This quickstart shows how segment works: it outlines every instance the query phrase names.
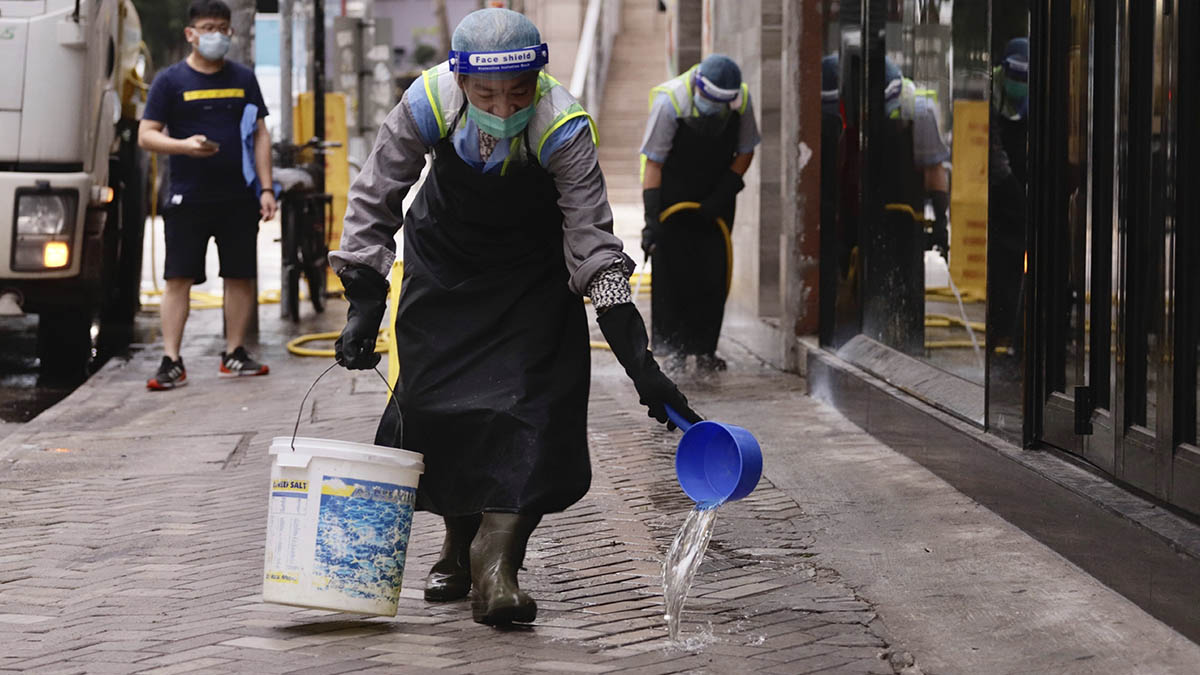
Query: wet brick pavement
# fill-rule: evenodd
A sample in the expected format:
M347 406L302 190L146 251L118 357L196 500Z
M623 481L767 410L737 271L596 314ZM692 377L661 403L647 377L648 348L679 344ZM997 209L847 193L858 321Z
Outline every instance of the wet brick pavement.
M766 477L749 499L722 507L709 551L685 609L682 644L669 643L662 617L661 560L691 504L673 479L673 448L678 436L649 422L609 352L595 352L589 431L595 477L588 497L567 512L547 517L532 538L522 585L539 600L539 620L533 628L500 631L473 623L467 601L435 605L421 599L422 580L440 547L441 520L422 513L414 521L405 585L397 618L374 618L264 604L259 598L270 438L290 432L300 394L324 366L320 359L291 359L277 347L265 349L272 376L225 383L214 376L219 329L196 313L185 350L191 386L166 395L145 393L142 383L158 355L147 353L124 365L112 364L73 396L0 442L0 671L43 673L467 673L622 672L890 673L888 640L868 601L856 596L810 547L815 523ZM371 438L384 386L370 373L347 375L338 369L317 387L305 411L301 434L358 441ZM680 380L699 406L729 399L767 402L800 392L802 380L767 370L739 352L716 382L685 375ZM816 403L799 409L790 404L793 418L822 410ZM334 325L342 309L336 304L321 322Z

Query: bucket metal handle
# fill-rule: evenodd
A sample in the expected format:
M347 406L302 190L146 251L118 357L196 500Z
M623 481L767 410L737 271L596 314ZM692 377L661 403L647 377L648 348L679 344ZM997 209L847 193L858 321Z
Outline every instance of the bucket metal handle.
M291 451L295 451L294 444L300 421L303 414L304 405L308 397L317 384L325 375L336 367L341 365L335 362L318 375L306 392L299 407L291 441ZM403 445L403 419L402 412L399 406L392 388L385 377L380 372L377 367L371 368L379 377L389 392L390 396L390 400L396 409L399 428L399 432L397 435L399 447Z

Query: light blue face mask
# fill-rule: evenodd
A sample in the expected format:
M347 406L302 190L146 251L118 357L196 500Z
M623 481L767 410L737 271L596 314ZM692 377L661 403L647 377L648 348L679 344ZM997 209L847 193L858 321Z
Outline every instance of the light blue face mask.
M507 118L502 118L478 108L472 104L468 103L467 116L485 133L497 138L511 138L523 131L534 114L534 106L530 105L515 112Z
M716 101L713 101L698 93L693 95L693 103L698 113L703 116L712 116L721 114L729 111L729 104Z
M206 59L213 61L218 61L224 58L230 48L231 42L231 37L219 32L200 33L197 42L197 51Z

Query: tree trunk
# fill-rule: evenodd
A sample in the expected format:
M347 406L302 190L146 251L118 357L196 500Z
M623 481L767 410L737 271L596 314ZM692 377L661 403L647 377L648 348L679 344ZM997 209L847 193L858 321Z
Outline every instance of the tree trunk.
M226 0L232 14L231 21L234 33L230 50L227 56L229 60L235 61L253 69L254 65L254 22L256 7L256 0Z
M445 58L448 54L451 48L451 35L446 5L446 0L434 0L434 6L435 18L437 22L440 45L440 57Z

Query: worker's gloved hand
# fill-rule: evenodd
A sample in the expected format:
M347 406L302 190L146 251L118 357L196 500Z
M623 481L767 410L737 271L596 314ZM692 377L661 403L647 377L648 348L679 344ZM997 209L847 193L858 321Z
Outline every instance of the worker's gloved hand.
M376 270L360 265L352 265L343 269L339 275L345 291L345 296L350 305L347 315L347 323L335 344L335 356L337 363L348 369L365 370L374 368L380 359L380 355L374 352L379 328L385 312L388 289L387 281Z
M645 225L642 231L641 246L647 260L655 248L655 235L660 226L659 217L661 210L661 188L650 188L643 191Z
M598 323L613 352L633 382L642 404L648 407L648 416L667 424L668 429L677 428L668 418L665 406L669 406L690 422L694 423L703 419L690 408L686 398L672 381L662 372L648 349L648 340L645 325L639 312L632 303L624 303L607 308L598 318Z
M744 182L742 176L728 168L719 179L712 193L701 202L700 211L708 219L714 221L718 218L723 218L734 206L737 194L744 188Z

